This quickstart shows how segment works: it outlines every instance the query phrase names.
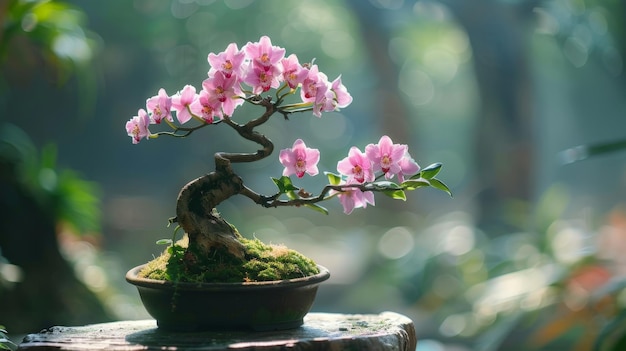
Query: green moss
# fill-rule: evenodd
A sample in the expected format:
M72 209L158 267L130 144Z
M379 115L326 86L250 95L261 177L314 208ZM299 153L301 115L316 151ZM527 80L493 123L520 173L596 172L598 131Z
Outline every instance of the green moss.
M257 239L240 239L245 248L245 256L243 260L235 257L224 250L214 249L208 255L202 256L195 252L186 252L187 242L186 238L179 241L174 245L169 247L158 257L148 263L144 269L140 272L140 276L153 279L186 282L237 282L282 280L309 276L319 273L317 266L312 260L293 250L281 245L268 245ZM186 270L183 264L184 255L192 255L196 262L191 269Z

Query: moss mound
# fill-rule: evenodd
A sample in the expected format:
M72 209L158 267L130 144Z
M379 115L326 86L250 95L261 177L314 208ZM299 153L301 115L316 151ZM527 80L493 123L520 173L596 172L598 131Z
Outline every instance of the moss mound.
M185 282L205 282L209 283L226 282L244 282L280 280L298 278L313 275L319 273L317 266L312 260L297 252L282 245L272 245L266 244L257 239L239 238L245 248L245 256L243 260L233 256L225 250L213 249L209 255L203 256L190 251L186 255L194 255L197 262L191 269L184 269L183 260L188 242L185 237L166 249L161 255L148 263L140 273L140 276L152 279Z

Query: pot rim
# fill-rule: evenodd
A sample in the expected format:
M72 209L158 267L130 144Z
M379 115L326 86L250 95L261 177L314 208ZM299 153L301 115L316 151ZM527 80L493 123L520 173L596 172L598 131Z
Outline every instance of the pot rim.
M330 277L330 273L328 269L318 264L317 266L320 272L314 275L298 278L270 281L246 282L222 283L201 283L165 281L139 277L137 273L147 264L142 264L131 269L127 272L125 278L128 283L139 287L163 289L192 290L238 290L245 289L246 291L263 289L282 288L288 287L293 288L316 285L326 280Z

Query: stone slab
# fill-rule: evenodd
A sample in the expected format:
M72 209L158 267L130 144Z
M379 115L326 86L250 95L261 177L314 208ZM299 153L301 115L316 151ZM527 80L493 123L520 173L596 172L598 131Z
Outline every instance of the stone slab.
M406 316L392 312L384 312L380 314L356 314L310 313L305 317L303 326L291 330L259 332L239 331L220 331L185 333L177 332L165 332L158 329L155 320L124 321L73 327L57 326L46 329L38 333L27 335L17 350L109 350L113 351L158 350L191 350L200 351L237 350L244 351L305 350L309 351L320 350L415 350L417 341L413 322Z

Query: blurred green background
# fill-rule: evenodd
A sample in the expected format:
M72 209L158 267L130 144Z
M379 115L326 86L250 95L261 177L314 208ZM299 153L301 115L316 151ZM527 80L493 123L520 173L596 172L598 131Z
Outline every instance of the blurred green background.
M376 206L344 215L338 202L325 204L333 211L327 216L303 209L262 209L245 198L231 200L218 210L244 234L299 250L330 269L332 278L320 288L314 311L368 313L393 310L414 319L421 350L619 350L624 344L625 317L626 185L625 141L626 83L623 64L626 51L626 4L618 0L369 0L324 1L232 0L36 1L0 0L0 288L0 322L11 335L34 332L53 325L71 325L148 317L134 289L124 281L125 271L154 257L162 248L153 243L172 234L166 220L174 214L176 196L184 183L211 170L213 152L249 150L232 134L207 130L184 141L162 138L132 145L123 126L161 86L171 94L189 83L198 87L208 71L207 53L223 51L230 41L242 46L265 35L304 62L313 59L331 79L339 75L354 98L352 106L319 119L303 114L286 121L278 118L262 128L279 149L290 147L297 137L323 152L319 169L333 171L352 144L362 148L387 133L394 141L407 144L418 164L444 163L440 178L452 188L454 199L430 188L411 193L405 203L377 196ZM277 156L238 168L250 186L270 194L275 187L269 178L282 172ZM314 178L303 183L310 190L323 185L324 179Z

